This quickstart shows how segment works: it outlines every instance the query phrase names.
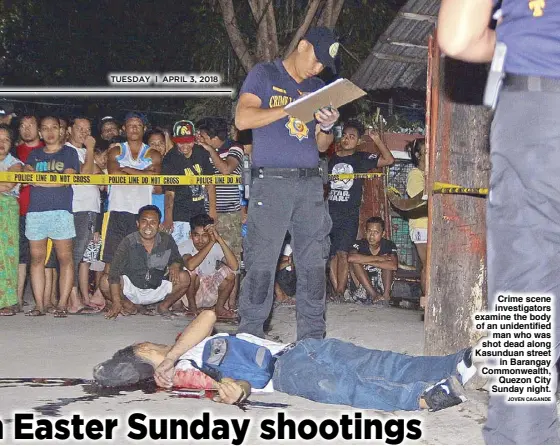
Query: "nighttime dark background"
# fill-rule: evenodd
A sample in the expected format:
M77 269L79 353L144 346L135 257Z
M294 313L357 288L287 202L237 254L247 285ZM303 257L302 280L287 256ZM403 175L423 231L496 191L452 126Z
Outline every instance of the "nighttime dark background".
M26 0L3 1L0 11L1 69L0 82L7 86L106 86L108 73L123 72L216 72L221 74L224 85L238 89L246 75L233 50L224 25L220 6L217 1L205 0L142 2L126 0L59 0L55 2ZM127 110L139 110L147 113L152 124L168 124L180 118L196 119L204 115L218 114L230 118L232 107L230 98L105 98L24 97L13 100L17 113L43 113L47 111L68 115L84 113L95 119L110 114L121 118ZM335 28L343 46L340 59L340 76L349 78L372 49L375 41L390 23L404 1L400 0L346 0ZM308 2L301 0L270 0L274 2L280 49L287 45L295 28L303 18ZM251 50L254 46L256 27L247 0L233 0L238 24ZM334 78L329 71L322 76L328 81Z

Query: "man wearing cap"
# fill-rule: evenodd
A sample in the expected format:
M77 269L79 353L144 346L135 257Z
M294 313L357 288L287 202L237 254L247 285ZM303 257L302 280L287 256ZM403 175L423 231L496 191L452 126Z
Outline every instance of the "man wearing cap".
M165 196L165 214L162 229L170 233L177 244L188 241L190 233L190 227L189 222L191 218L197 215L206 213L205 209L206 189L208 193L209 210L208 214L214 219L216 215L216 190L214 185L191 185L171 186L164 186ZM165 175L185 175L189 176L204 175L214 175L214 170L208 152L199 145L195 144L195 130L192 121L182 120L174 123L172 140L175 146L164 156L161 172Z
M283 107L303 95L317 90L325 85L317 76L326 65L334 71L338 45L332 31L327 28L311 28L287 59L256 65L248 75L242 87L236 112L235 123L240 130L253 129L252 161L253 172L248 213L248 229L244 244L244 257L247 273L243 282L239 301L240 331L264 337L264 324L272 308L275 271L285 235L288 229L292 236L295 263L299 269L296 294L297 338L323 338L325 334L325 267L329 249L328 235L332 224L323 197L323 186L319 168L319 152L325 152L333 140L333 127L339 116L338 111L328 107L318 110L313 121L306 123L288 115Z
M558 341L560 337L560 281L557 276L560 256L560 2L539 0L442 0L437 38L443 52L451 57L471 62L488 62L507 48L501 73L497 69L498 63L492 65L493 76L489 77L487 92L498 99L492 125L490 141L492 166L486 220L487 228L488 308L492 308L501 293L514 295L553 295L552 315L553 342L547 359L551 360L550 379L551 393L538 396L550 396L549 400L528 403L508 401L508 395L491 393L486 424L482 430L486 444L560 444L556 396ZM498 7L502 8L493 16L499 19L496 30L490 28L493 13ZM501 90L492 80L505 74Z
M12 120L16 115L14 112L14 107L12 103L4 101L0 102L0 124L12 125L11 124Z
M152 185L111 185L109 189L109 197L108 212L105 213L102 228L102 245L100 255L102 260L105 264L105 273L101 280L106 282L113 256L124 237L136 231L136 216L139 209L152 203ZM123 128L126 135L126 142L114 146L109 149L107 160L108 173L114 175L156 175L160 173L161 165L161 155L157 150L150 150L148 145L143 143L146 121L145 117L141 114L136 112L129 112L126 116ZM106 314L106 318L116 318L122 308L114 307ZM99 286L102 290L108 287Z

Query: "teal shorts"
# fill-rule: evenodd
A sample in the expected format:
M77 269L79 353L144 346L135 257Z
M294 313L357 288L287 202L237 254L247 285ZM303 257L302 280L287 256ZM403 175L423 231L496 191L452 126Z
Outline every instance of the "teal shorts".
M35 241L43 240L49 238L53 240L61 240L72 239L76 236L74 222L74 217L72 213L64 210L53 210L55 211L31 212L27 213L26 220L25 235L28 240Z

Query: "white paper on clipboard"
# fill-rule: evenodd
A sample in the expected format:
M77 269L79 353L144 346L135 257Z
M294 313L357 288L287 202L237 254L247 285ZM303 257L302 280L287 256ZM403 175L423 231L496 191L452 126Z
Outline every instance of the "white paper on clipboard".
M292 102L285 107L285 111L291 116L298 118L303 122L307 123L313 120L315 112L319 109L330 105L336 109L359 98L367 94L366 92L347 79L341 78L326 86L314 92L308 94Z

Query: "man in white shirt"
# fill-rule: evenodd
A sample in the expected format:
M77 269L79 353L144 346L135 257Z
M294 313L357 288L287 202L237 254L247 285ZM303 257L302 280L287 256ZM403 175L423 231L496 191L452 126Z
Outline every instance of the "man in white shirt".
M183 303L191 314L197 314L199 308L207 308L214 307L218 320L235 320L238 316L230 309L226 309L225 305L229 298L235 283L235 275L238 269L238 262L234 253L216 229L213 219L207 214L199 214L190 219L191 234L189 238L178 245L179 252L183 257L184 262L191 275L191 284Z

